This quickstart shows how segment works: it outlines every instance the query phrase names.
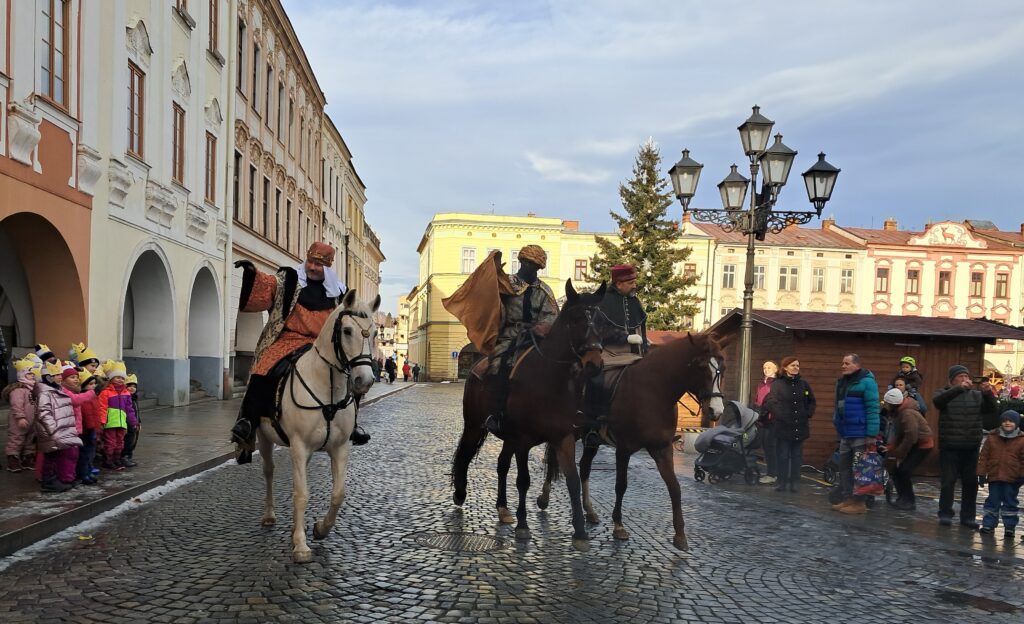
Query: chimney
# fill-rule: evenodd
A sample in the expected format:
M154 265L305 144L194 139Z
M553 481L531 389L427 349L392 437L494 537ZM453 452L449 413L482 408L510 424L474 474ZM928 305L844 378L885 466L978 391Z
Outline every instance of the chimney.
M821 221L821 230L829 230L831 226L835 225L836 221L834 217L827 217Z
M683 220L682 218L683 223L691 223L691 216L689 212L684 212L683 215ZM1024 224L1022 224L1022 228L1024 228Z
M1024 223L1021 223L1020 228L1020 232L1023 237L1024 235Z
M579 230L579 220L563 220L563 226L565 230L569 231L578 232Z
M883 228L884 231L896 231L898 228L898 223L895 217L889 217L884 221Z

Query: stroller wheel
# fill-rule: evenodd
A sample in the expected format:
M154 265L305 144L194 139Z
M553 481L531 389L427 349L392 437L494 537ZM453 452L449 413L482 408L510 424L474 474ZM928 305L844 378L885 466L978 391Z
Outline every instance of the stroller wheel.
M745 482L749 485L753 485L757 484L760 477L760 469L756 468L747 468L744 473L744 478Z
M838 477L836 469L830 465L826 465L823 471L823 477L825 481L831 485L835 485Z
M892 504L896 498L896 496L894 484L891 478L887 478L884 486L885 498L887 503Z
M733 475L733 473L723 473L721 476L721 480L725 481L729 481Z
M709 472L707 478L709 483L716 484L721 481L720 475L714 472Z
M694 477L695 481L699 482L703 482L706 476L705 471L699 467L694 467Z

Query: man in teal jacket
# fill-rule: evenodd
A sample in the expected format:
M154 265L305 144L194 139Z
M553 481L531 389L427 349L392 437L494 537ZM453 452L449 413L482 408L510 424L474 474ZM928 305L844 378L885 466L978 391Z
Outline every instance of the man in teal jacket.
M839 486L842 499L831 507L835 510L850 514L866 514L866 506L863 497L854 496L853 462L857 455L864 452L866 446L876 438L879 430L880 401L877 383L872 372L862 368L859 356L851 353L845 355L842 361L842 376L837 380L833 423L840 439L839 458L840 477Z

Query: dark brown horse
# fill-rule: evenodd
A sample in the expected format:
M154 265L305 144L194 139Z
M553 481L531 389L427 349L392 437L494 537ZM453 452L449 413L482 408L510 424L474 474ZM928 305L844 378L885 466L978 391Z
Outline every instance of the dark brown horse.
M692 393L719 418L724 408L720 387L724 364L722 346L714 335L702 333L679 339L653 349L641 360L627 367L623 372L612 399L607 422L607 434L614 441L616 452L616 503L613 511L614 537L625 541L629 536L622 522L622 501L627 485L627 471L630 458L637 450L645 449L654 460L660 474L668 489L672 506L674 533L673 544L681 550L688 550L681 504L680 486L674 472L672 443L676 434L677 402L685 393ZM596 448L585 448L580 463L583 502L588 522L598 522L589 496L589 477ZM548 474L542 493L537 502L542 509L547 506L551 482L563 458L548 452Z
M595 324L595 308L600 302L606 289L604 284L593 294L577 294L569 280L566 284L566 303L542 342L527 352L513 371L510 381L506 411L506 431L501 434L504 444L499 462L499 511L507 506L504 485L512 455L516 458L519 501L515 534L518 540L528 540L530 536L526 515L526 498L530 483L528 455L530 449L544 442L561 461L572 507L573 540L586 540L587 534L581 500L581 486L575 463L574 425L576 420L577 400L572 388L573 378L582 367L584 374L598 372L601 367L601 346L599 329ZM463 404L464 429L453 458L452 475L455 504L461 506L467 497L467 469L488 435L484 426L489 400L484 383L471 374L466 383Z

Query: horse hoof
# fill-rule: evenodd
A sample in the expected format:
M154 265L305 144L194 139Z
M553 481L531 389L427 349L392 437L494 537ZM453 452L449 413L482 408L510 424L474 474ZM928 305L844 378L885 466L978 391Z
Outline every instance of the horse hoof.
M453 495L453 501L455 505L461 507L466 499L466 492L462 492L456 491Z
M537 506L540 510L544 510L547 508L549 501L548 497L542 495L537 498L536 502Z
M516 522L516 517L508 509L504 507L498 508L498 513L499 521L504 524L512 524Z
M599 517L595 512L591 512L586 514L586 519L588 523L594 524L598 524L600 521Z
M678 535L673 538L673 546L679 550L684 551L689 551L688 541L684 535Z
M293 561L296 563L308 563L312 561L312 552L308 549L302 551L297 551L293 552Z
M629 540L629 534L627 530L623 527L616 527L613 531L613 537L617 540Z
M585 539L573 538L572 545L575 550L579 552L584 552L589 551L590 547L590 543L589 539Z
M313 526L312 535L314 539L319 540L326 538L329 533L329 529L323 529L321 522L316 522Z
M272 516L268 516L261 519L261 526L266 527L270 527L276 525L276 517Z
M517 528L515 531L515 539L518 541L529 541L531 538L530 530L527 528Z

